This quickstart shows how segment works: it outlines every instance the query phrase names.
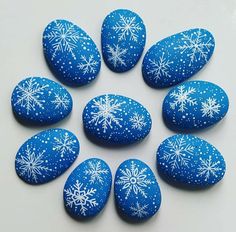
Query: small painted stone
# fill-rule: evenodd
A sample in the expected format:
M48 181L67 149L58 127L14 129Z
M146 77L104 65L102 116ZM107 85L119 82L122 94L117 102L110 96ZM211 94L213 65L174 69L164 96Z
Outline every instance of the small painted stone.
M111 94L107 94L96 97L89 101L85 108L83 112L83 122L85 131L89 138L97 142L102 143L105 145L125 145L133 143L143 139L149 134L152 124L151 117L148 111L141 104L134 100L130 98L119 95Z
M123 218L129 221L140 221L145 220L153 216L157 212L160 207L161 203L161 194L159 186L154 175L152 171L146 164L139 160L135 159L130 159L123 162L118 168L115 176L114 185L115 202L119 212Z
M70 86L80 86L85 85L89 83L95 79L98 74L100 70L101 62L101 58L98 50L94 42L89 35L78 26L69 21L59 19L61 20L55 20L48 24L44 31L43 36L43 48L45 57L50 69L57 78L62 82Z
M140 58L142 54L145 45L146 39L146 31L145 26L141 18L135 13L129 10L123 9L119 9L110 13L105 19L102 26L101 34L102 52L104 60L107 66L113 71L118 73L128 71L136 65Z
M65 184L64 189L64 204L67 211L73 218L80 219L93 217L97 215L104 207L109 197L111 188L112 180L112 175L109 167L103 160L96 158L91 158L83 162L76 168L72 172L68 178Z
M165 122L168 127L174 130L185 131L190 131L202 129L213 125L220 121L226 114L228 110L229 105L229 101L227 96L223 89L216 85L210 82L202 81L189 81L177 86L170 90L170 91L164 99L162 108L163 110L163 118Z
M15 163L15 167L17 175L24 181L29 184L35 185L38 184L43 184L53 180L62 174L70 167L77 157L79 153L80 147L79 142L75 135L71 132L67 130L63 129L51 129L40 132L29 139L21 146L16 155Z
M63 119L69 115L72 109L72 105L73 105L71 96L65 88L59 84L51 80L45 78L39 77L30 77L20 81L13 91L11 99L12 109L15 116L21 121L25 123L36 125L47 125L55 123Z
M157 168L159 172L165 179L171 183L177 184L189 187L207 187L215 184L221 180L225 174L226 166L224 159L220 152L213 146L206 141L192 135L177 134L168 138L162 142L158 149L157 154Z
M145 56L143 60L142 67L142 71L143 77L146 83L150 86L154 88L160 88L169 87L177 84L191 77L203 68L205 64L209 61L213 53L215 45L214 37L209 31L199 28L195 28L197 29L192 29L173 35L162 40L158 42L149 49Z

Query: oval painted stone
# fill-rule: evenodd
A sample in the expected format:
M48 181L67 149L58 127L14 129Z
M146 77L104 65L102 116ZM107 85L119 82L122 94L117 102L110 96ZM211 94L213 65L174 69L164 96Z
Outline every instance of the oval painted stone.
M29 139L21 146L16 155L15 163L15 167L17 175L24 181L30 184L36 185L37 184L43 184L53 180L62 174L70 167L77 157L79 153L80 147L79 142L75 135L71 132L66 129L51 129L43 131L35 135Z
M89 101L85 108L83 112L83 122L85 131L88 137L97 142L102 143L105 145L125 145L133 143L143 139L147 136L150 131L152 123L150 114L141 104L134 100L130 98L119 95L111 94L107 94L96 97Z
M53 81L46 78L38 77L30 77L20 81L13 91L11 99L12 109L14 114L21 122L36 125L47 125L55 123L63 119L69 115L72 109L73 102L70 94L64 87L57 83Z
M202 81L189 81L177 86L170 90L170 91L164 99L162 108L163 110L163 118L167 126L174 130L185 131L197 130L205 128L215 124L221 120L226 114L228 110L229 105L229 101L227 96L223 89L216 85L210 82Z
M103 23L101 33L102 52L104 60L107 66L113 71L118 73L128 71L136 65L140 58L142 54L145 45L146 39L146 31L145 26L141 18L135 13L129 10L123 9L119 9L114 11L107 15Z
M171 183L173 183L191 187L206 187L215 184L221 180L225 174L226 166L224 159L220 152L213 146L206 141L192 135L177 134L168 138L161 143L158 149L157 154L157 168L159 172L165 179Z
M55 20L48 24L44 31L43 36L43 45L44 55L49 66L54 75L62 82L70 86L80 86L85 85L89 83L96 78L100 70L101 62L101 58L98 50L94 42L89 35L78 26L69 21L60 19L61 20Z
M64 204L67 211L73 218L87 218L96 216L104 207L109 197L111 188L112 180L112 175L109 167L103 160L96 158L91 158L83 162L72 171L65 184L64 189Z
M159 186L153 173L151 169L143 162L139 160L135 159L130 159L123 162L118 168L116 172L114 183L114 187L115 201L119 212L123 218L129 221L138 221L145 220L153 216L157 212L160 207L161 203L161 194Z
M199 28L195 28L197 29L192 29L173 35L162 40L158 42L149 49L145 56L143 60L142 67L142 71L143 77L146 83L150 86L154 88L160 88L169 87L177 84L191 77L203 68L205 64L209 61L213 53L215 45L214 37L209 31Z

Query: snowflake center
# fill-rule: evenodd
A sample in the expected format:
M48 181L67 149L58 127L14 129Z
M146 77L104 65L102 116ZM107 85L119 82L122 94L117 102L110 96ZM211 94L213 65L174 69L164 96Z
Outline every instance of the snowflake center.
M137 179L135 177L131 177L130 179L130 183L133 185L137 183Z

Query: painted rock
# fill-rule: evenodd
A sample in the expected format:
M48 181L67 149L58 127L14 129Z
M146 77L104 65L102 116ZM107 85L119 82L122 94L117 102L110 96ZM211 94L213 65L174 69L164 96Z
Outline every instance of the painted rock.
M43 36L43 48L45 57L50 69L57 78L62 82L70 86L81 86L89 83L96 78L100 70L101 62L101 58L98 50L94 42L89 35L78 26L66 20L55 20L48 24L44 31Z
M204 29L198 28L196 29L192 29L173 35L162 40L157 43L150 48L146 54L143 60L142 69L143 77L146 83L150 86L154 88L162 88L172 86L184 81L192 76L202 69L212 56L214 50L215 44L214 38L210 32Z
M67 130L63 129L50 129L41 132L35 135L28 140L21 146L16 155L15 163L15 167L17 175L24 181L28 183L33 185L46 183L56 178L62 174L70 167L77 157L80 149L79 142L75 135L71 132Z
M129 221L139 221L147 219L153 216L157 212L160 207L161 201L161 194L159 186L154 175L152 171L146 164L139 160L135 159L130 159L125 161L118 167L115 178L114 190L115 196L115 201L119 212L123 218Z
M95 158L91 158L83 162L71 173L66 182L64 188L64 204L67 211L73 218L87 218L95 216L103 209L109 197L111 188L112 180L112 175L109 167L103 160Z
M96 97L89 101L85 108L83 112L83 119L84 127L85 131L89 138L97 142L102 143L106 145L124 145L133 143L143 139L147 136L150 131L152 122L151 117L147 110L139 103L132 99L119 95L111 94L107 94Z
M212 83L204 81L190 81L173 88L169 93L168 93L163 102L163 118L165 122L170 128L175 130L186 131L197 130L205 128L215 124L221 120L226 114L228 110L229 104L228 98L226 94L223 89L216 85Z
M141 18L135 13L129 10L120 9L112 12L106 17L103 23L101 33L102 52L104 60L106 64L112 71L117 72L124 72L129 70L135 66L140 58L142 54L145 45L146 39L146 30L143 22Z
M172 183L193 187L205 187L210 186L216 183L222 179L225 173L226 165L223 157L217 149L206 141L199 138L191 135L186 135L179 134L172 136L162 142L158 149L157 154L157 168L160 174L167 180Z
M51 80L45 78L39 77L30 77L25 79L18 83L13 92L11 97L12 109L15 116L22 122L37 125L47 125L55 123L63 119L70 114L73 105L71 96L65 88L59 84Z

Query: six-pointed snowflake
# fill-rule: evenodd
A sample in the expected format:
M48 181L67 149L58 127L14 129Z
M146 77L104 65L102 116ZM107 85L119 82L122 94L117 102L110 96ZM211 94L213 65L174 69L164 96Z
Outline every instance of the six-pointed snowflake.
M141 131L144 126L145 128L146 124L144 115L139 115L136 111L131 118L129 120L132 124L132 128L135 129L139 130Z
M188 87L188 88L186 91L184 85L182 85L178 87L177 86L178 90L176 93L175 89L170 95L171 98L174 98L174 101L170 103L171 110L172 109L176 109L174 108L178 107L178 111L183 112L187 109L186 105L193 106L197 104L197 103L196 99L193 99L190 95L196 92L196 89L192 87Z
M139 218L143 218L143 217L148 215L149 214L147 210L148 208L148 204L143 205L143 206L138 202L137 201L135 206L131 206L130 209L132 212L131 216L132 215L133 216L137 216Z
M184 166L188 167L188 164L190 160L190 158L194 153L194 147L189 144L187 144L183 136L180 138L178 140L178 138L174 141L168 140L167 144L165 147L164 154L162 158L170 164L172 171L177 168L181 168L179 167Z
M113 128L113 124L114 124L121 127L120 122L121 121L124 119L117 117L117 113L122 111L120 106L126 102L120 102L116 99L110 99L108 95L105 95L105 97L100 97L99 100L93 100L93 103L92 108L96 109L96 111L95 112L91 112L92 118L89 122L90 123L95 123L95 125L100 124L102 125L103 130L104 134L108 128L108 127Z
M68 188L64 190L66 197L66 205L72 208L75 207L75 211L76 210L79 208L80 213L85 216L86 216L86 212L90 207L94 207L98 205L95 198L92 198L96 192L96 189L93 188L89 189L85 187L82 186L84 185L77 180L76 179L76 183Z
M91 55L87 58L83 55L81 57L82 62L78 64L79 69L82 70L84 75L88 73L94 73L96 72L96 68L98 64L98 63L95 59L94 61L94 57L95 56Z
M214 114L219 114L220 110L220 106L221 107L219 103L217 103L216 99L212 98L208 98L205 102L202 102L202 107L201 109L202 113L202 117L206 116L212 118L214 117Z
M108 55L108 61L111 62L114 67L121 66L126 66L126 64L124 58L125 54L127 53L127 49L123 49L118 46L120 45L115 45L112 47L111 45L107 45L108 51L109 54L110 52L110 55Z
M84 174L90 176L90 180L88 181L91 183L95 183L93 182L97 181L102 184L103 184L104 180L103 177L104 179L103 175L108 173L109 172L108 169L102 169L101 166L101 162L99 161L90 161L88 162L89 168L86 170L85 170Z
M122 188L124 191L125 189L125 199L128 199L129 196L131 192L132 192L137 195L139 192L143 197L147 197L147 194L145 190L152 182L148 179L146 174L147 168L145 168L139 169L133 161L131 161L131 167L130 169L126 168L125 170L121 169L120 168L120 172L124 175L120 177L119 178L116 182L116 184L124 186Z
M55 109L62 108L65 110L69 108L68 107L70 103L70 101L67 94L62 95L58 94L55 94L55 99L51 102L55 105Z
M139 23L136 22L136 17L124 17L123 15L119 15L120 19L112 28L117 34L118 32L118 41L125 40L126 40L128 36L130 41L131 40L137 42L138 40L138 32L142 30L142 27L140 27Z

